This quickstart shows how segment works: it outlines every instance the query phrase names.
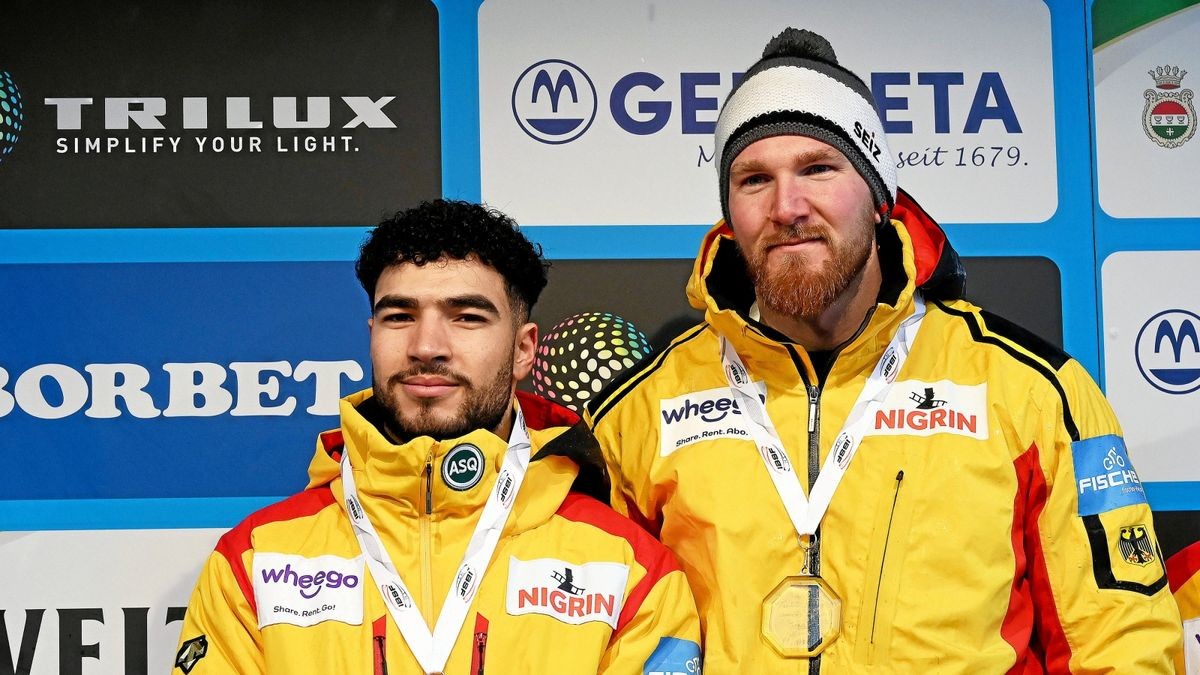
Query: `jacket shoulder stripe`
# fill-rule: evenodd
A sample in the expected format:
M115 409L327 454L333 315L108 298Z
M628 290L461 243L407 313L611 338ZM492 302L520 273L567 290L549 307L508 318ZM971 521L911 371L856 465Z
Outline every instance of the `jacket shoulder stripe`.
M1060 349L1034 333L1006 319L982 309L979 313L983 320L986 327L991 333L1001 336L1018 345L1045 361L1055 370L1059 369L1070 360L1070 356Z
M641 527L595 499L575 493L570 493L559 508L557 515L571 521L590 525L627 542L632 550L637 563L646 570L645 575L628 593L616 627L618 634L637 613L642 603L656 584L665 576L681 569L673 554Z
M285 521L312 515L333 504L334 499L331 491L327 486L304 491L275 504L266 507L252 514L220 538L215 551L226 559L237 582L252 610L257 612L252 582L243 562L243 554L253 547L252 535L256 528L269 523Z
M976 342L997 346L1016 360L1026 365L1044 377L1057 391L1063 407L1063 419L1064 425L1072 441L1080 440L1080 433L1072 415L1069 401L1056 372L1070 357L1058 350L1062 358L1061 363L1057 358L1052 362L1020 342L1014 341L1010 335L1017 335L1013 328L1038 341L1045 347L1054 348L1032 334L994 315L956 310L939 301L932 303L945 313L962 319ZM992 330L993 322L998 320L1007 326L1000 333ZM1038 351L1045 351L1041 346ZM1055 356L1048 352L1048 356Z
M642 367L625 371L608 383L597 396L587 402L586 407L591 416L593 427L628 393L661 367L666 357L677 347L693 339L704 332L709 327L707 323L701 323L676 338L666 349L651 358L642 360Z
M1166 565L1172 593L1176 593L1183 585L1195 576L1200 575L1200 541L1190 545L1169 558Z

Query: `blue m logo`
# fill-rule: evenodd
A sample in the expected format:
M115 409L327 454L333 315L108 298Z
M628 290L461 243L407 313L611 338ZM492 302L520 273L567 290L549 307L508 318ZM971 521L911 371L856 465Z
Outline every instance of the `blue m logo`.
M1181 359L1181 352L1186 341L1190 340L1192 352L1200 352L1200 338L1197 334L1195 323L1189 320L1183 320L1177 333L1168 320L1164 319L1159 323L1156 334L1154 351L1158 354L1161 350L1163 341L1166 340L1171 346L1175 363L1179 363Z
M588 75L576 65L560 59L548 59L532 65L519 76L513 90L512 99L513 112L518 124L526 134L543 143L554 145L570 142L584 133L594 120L599 105L595 87Z
M1139 332L1135 343L1135 355L1142 374L1152 386L1167 393L1176 394L1188 394L1200 388L1200 316L1190 311L1181 309L1172 309L1158 313L1147 320Z
M531 102L536 104L542 91L548 91L550 97L551 109L554 114L558 112L560 96L564 89L569 90L573 102L578 103L579 99L575 81L570 72L564 69L559 74L556 80L552 82L548 70L542 69L536 75L534 81Z

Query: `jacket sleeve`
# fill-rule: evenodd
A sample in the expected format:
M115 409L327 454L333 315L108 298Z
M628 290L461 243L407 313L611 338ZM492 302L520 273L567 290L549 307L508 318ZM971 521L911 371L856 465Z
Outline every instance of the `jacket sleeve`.
M221 544L207 561L188 604L172 673L185 675L228 674L250 675L264 672L261 637L256 612L249 599L252 595L241 556L223 553ZM244 571L239 576L237 569Z
M1200 540L1171 556L1167 562L1168 576L1173 594L1182 615L1184 634L1184 647L1176 656L1176 672L1180 675L1200 675Z
M1026 462L1025 482L1017 506L1024 509L1023 533L1014 532L1014 539L1023 535L1027 578L1033 599L1034 641L1043 648L1048 672L1075 673L1173 673L1173 656L1180 649L1181 631L1179 612L1168 588L1164 563L1144 491L1125 446L1117 420L1103 394L1077 361L1067 360L1049 380L1056 392L1041 400L1047 401L1033 422L1034 442L1017 462Z
M593 432L600 446L611 484L610 504L615 510L633 520L648 531L657 534L661 528L661 515L654 500L651 473L658 446L658 431L653 419L640 420L630 428L629 417L648 407L624 405L613 409L602 409L603 416L595 416L591 407L585 412L584 419Z
M598 673L602 675L651 674L676 674L699 675L701 671L700 627L694 600L686 579L673 557L666 549L658 546L660 558L628 593L617 628L602 659Z

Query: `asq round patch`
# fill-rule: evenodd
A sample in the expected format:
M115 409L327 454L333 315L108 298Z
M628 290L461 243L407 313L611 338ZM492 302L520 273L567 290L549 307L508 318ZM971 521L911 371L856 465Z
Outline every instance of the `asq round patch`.
M482 451L474 445L464 443L453 448L443 459L441 470L442 477L447 486L458 491L464 491L470 489L479 483L483 475L485 463Z

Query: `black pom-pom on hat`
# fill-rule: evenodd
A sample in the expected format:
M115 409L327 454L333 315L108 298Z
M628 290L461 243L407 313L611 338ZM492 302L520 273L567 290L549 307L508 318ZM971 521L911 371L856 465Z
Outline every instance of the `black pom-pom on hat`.
M831 45L823 36L808 30L789 27L785 29L768 43L764 49L762 59L781 57L793 57L824 61L833 64L837 64L837 58Z

